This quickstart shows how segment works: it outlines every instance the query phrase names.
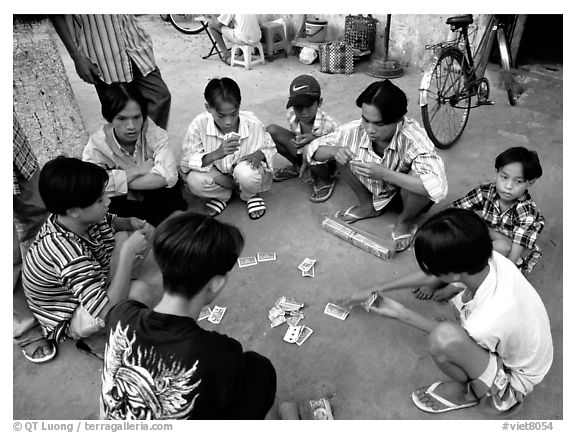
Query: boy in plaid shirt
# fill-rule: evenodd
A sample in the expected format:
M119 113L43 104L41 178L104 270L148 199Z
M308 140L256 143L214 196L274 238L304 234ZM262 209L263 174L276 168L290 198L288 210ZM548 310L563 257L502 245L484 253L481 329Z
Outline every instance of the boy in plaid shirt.
M501 153L495 160L496 176L496 181L492 183L481 185L453 203L453 207L468 209L481 212L482 217L489 227L494 249L509 259L528 274L533 268L542 254L540 249L536 242L538 235L542 232L545 221L538 208L528 192L528 188L543 174L537 152L521 147L512 147Z

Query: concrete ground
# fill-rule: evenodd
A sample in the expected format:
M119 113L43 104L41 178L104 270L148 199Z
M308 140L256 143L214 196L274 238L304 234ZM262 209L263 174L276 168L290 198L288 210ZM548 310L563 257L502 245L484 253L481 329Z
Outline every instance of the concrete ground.
M229 285L215 303L228 309L221 324L213 325L204 320L201 325L239 339L247 350L255 350L270 358L278 372L278 399L294 401L305 398L329 397L335 419L422 420L482 420L495 418L478 407L437 415L425 414L412 404L410 394L414 389L444 378L427 354L425 333L389 319L356 310L343 322L322 314L326 303L368 285L375 284L417 269L411 248L387 263L322 230L320 221L343 207L355 204L355 196L343 181L338 182L332 199L319 205L308 201L309 187L296 179L276 184L263 196L267 204L266 216L256 222L249 219L244 205L237 197L219 218L240 226L246 236L245 256L254 256L258 252L276 252L278 260L231 271ZM538 241L545 253L529 278L542 297L550 318L554 341L554 362L548 375L510 419L563 420L563 383L562 202L563 104L562 66L532 65L521 79L524 89L516 107L509 106L494 64L488 70L494 105L473 110L462 139L450 150L439 151L446 166L449 188L446 204L478 184L494 178L493 160L504 148L522 144L539 152L545 174L530 191L546 218L546 226ZM361 113L354 103L356 97L374 78L362 72L368 63L359 63L353 76L320 74L318 64L304 65L293 55L247 69L226 66L218 58L200 59L210 48L206 35L184 36L154 15L139 18L153 38L157 61L174 98L169 128L173 147L178 151L189 122L204 109L203 91L209 77L228 76L236 80L242 89L243 109L255 112L263 122L285 124L284 108L290 81L303 72L315 76L323 87L324 109L341 123L358 118ZM101 362L76 350L72 341L61 344L56 360L39 366L26 362L17 349L13 353L13 415L15 419L97 419ZM266 313L283 294L304 301L304 323L315 331L301 347L281 341L286 326L271 329ZM95 90L78 78L67 54L62 50L65 65L89 134L103 122ZM417 97L421 70L407 69L405 75L394 82L409 95L409 116L421 121ZM436 317L446 305L416 299L410 290L394 292L391 296L416 310ZM359 227L389 238L394 216L386 213L380 218L356 223ZM302 278L297 266L305 256L316 259L315 278ZM286 160L279 156L275 159L276 166L286 165Z

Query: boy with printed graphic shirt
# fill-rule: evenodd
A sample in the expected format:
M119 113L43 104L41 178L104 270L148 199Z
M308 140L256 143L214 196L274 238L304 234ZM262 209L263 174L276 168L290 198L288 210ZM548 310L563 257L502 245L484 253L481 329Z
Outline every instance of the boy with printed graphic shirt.
M289 89L290 95L286 107L288 109L286 115L290 126L290 130L274 124L269 125L267 129L275 143L278 152L291 162L290 166L277 170L274 175L274 181L280 182L300 175L305 181L313 183L313 190L309 198L313 202L324 202L330 198L334 190L335 182L332 176L335 172L335 164L331 162L314 166L309 165L304 157L309 143L315 139L335 131L339 125L319 107L322 105L321 89L317 80L309 75L300 75L293 80Z
M229 275L245 243L239 229L209 216L188 212L173 214L156 228L153 243L153 253L162 273L164 291L161 301L152 309L137 301L128 300L111 309L106 319L108 338L104 360L101 400L102 419L263 419L275 412L276 374L274 367L268 359L254 352L244 352L240 342L220 333L203 329L196 323L203 307L213 303L226 285Z

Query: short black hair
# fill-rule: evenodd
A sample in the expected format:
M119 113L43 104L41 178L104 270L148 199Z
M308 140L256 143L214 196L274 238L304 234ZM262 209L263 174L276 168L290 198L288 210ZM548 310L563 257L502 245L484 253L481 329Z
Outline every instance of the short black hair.
M496 157L495 162L495 167L497 171L509 164L517 162L521 164L523 168L523 176L526 181L530 181L541 177L543 172L540 163L538 155L536 151L527 149L527 148L519 146L520 147L512 147L507 149Z
M42 169L39 176L38 185L40 195L47 209L52 213L60 215L66 215L67 210L77 207L84 208L91 206L100 198L109 179L107 172L98 165L75 158L61 155L47 162Z
M101 110L103 116L108 122L112 122L115 116L124 109L129 101L131 100L137 103L141 110L143 119L146 119L148 114L148 109L147 102L139 90L132 83L124 83L116 82L107 86L106 90L103 96Z
M164 288L167 292L180 295L191 300L215 275L225 275L232 269L244 246L244 238L240 230L233 225L221 222L212 217L196 213L192 211L177 212L165 220L156 228L153 239L153 254L162 273Z
M232 79L228 77L224 77L222 78L214 78L210 80L205 89L204 93L204 97L209 106L217 109L222 102L228 102L240 108L241 103L241 93L238 84Z
M373 105L379 110L384 124L392 124L400 121L407 112L407 99L406 94L402 90L387 79L382 81L373 82L359 95L356 101L357 107L362 108L363 104Z
M474 212L470 210L455 208L448 208L430 217L421 227L416 234L414 244L415 255L419 266L424 272L437 276L452 273L462 273L475 274L484 269L487 265L493 249L488 227L482 218Z

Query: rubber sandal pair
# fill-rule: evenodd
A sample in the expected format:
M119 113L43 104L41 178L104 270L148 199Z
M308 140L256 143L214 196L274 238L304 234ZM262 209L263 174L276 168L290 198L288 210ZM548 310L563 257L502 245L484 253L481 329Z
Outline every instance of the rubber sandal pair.
M294 178L299 176L299 174L298 170L295 166L291 165L278 170L273 174L273 181L276 182L280 182Z
M315 203L325 202L332 196L336 182L335 180L332 180L330 184L325 185L321 188L317 188L316 185L313 185L313 191L309 198L309 200Z
M221 200L213 198L209 200L206 204L207 211L208 215L214 217L218 215L226 208L227 204Z
M247 201L247 209L250 219L255 220L259 219L265 214L266 208L265 202L262 198L258 197L253 197ZM260 211L264 211L259 215L256 214Z
M354 205L344 210L340 210L335 214L335 218L338 218L345 222L349 223L353 223L360 220L377 217L381 215L381 212L378 211L375 215L363 216L355 214L352 210L358 206Z
M419 227L415 224L411 224L409 228L410 232L402 235L396 236L393 231L391 235L395 243L396 248L396 252L401 252L407 250L410 246ZM399 243L398 241L402 241L407 240L402 247L398 247Z
M56 356L57 352L56 345L51 341L43 339L48 344L41 344L36 347L31 354L26 353L26 348L30 345L35 345L36 342L31 343L21 350L25 358L31 362L38 364L45 363L51 360ZM37 358L33 357L34 353L35 353L42 348L44 352L44 356ZM47 348L49 349L48 354L44 350Z
M480 400L477 400L460 404L455 404L440 396L434 392L438 386L443 383L439 381L432 384L424 393L430 398L435 400L439 403L445 407L443 408L434 408L428 405L419 398L417 391L414 391L411 396L414 404L421 410L430 413L442 413L450 411L472 407L478 404Z

